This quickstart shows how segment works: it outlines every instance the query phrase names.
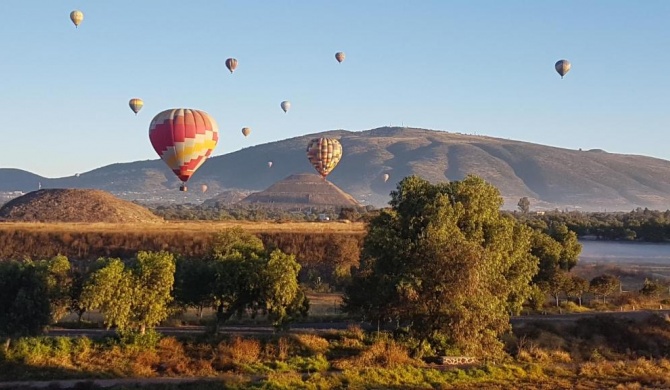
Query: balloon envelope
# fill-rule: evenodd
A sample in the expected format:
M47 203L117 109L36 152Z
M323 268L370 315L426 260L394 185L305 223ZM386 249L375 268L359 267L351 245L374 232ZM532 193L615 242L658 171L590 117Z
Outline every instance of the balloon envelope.
M73 10L70 14L70 18L76 27L83 21L84 16L82 12L78 10Z
M201 189L204 194L207 191L208 187L206 184L202 184Z
M384 174L383 177L384 182L387 182L389 180L390 176L389 174Z
M271 168L273 164L272 160L271 162L270 160L267 164L269 168Z
M228 58L225 63L230 72L233 73L237 67L238 61L234 58Z
M251 129L247 127L245 127L242 129L242 133L245 137L247 136L251 133Z
M306 150L308 159L315 169L324 179L335 167L339 162L342 156L342 147L338 140L333 138L314 138L309 142Z
M129 104L129 105L132 111L136 114L141 110L144 104L142 99L138 98L137 98L130 99Z
M283 101L282 103L281 101L281 106L282 110L286 113L290 109L291 105L292 104L288 101Z
M337 52L335 55L336 60L340 63L342 63L345 59L345 53L343 52Z
M571 68L571 63L567 60L563 59L556 62L555 67L556 70L562 78L569 72Z
M152 145L159 156L181 181L185 184L193 174L205 161L211 154L218 142L218 126L214 119L204 111L182 108L176 108L163 111L156 115L151 122L149 129L149 137Z

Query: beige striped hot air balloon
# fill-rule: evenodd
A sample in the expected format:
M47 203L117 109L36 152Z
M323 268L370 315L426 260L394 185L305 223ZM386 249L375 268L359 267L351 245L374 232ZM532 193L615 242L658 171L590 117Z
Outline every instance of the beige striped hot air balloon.
M238 63L237 59L233 58L228 58L225 63L230 73L233 73L237 67Z
M205 193L206 192L208 188L207 184L203 184L202 183L201 188L202 193Z
M562 78L569 72L571 68L571 64L568 60L562 59L558 61L557 61L555 65L556 70Z
M72 22L73 22L76 28L77 28L79 24L83 21L84 17L83 13L81 11L77 10L73 10L70 14L70 18Z
M308 159L315 169L322 177L325 181L326 176L332 171L339 162L342 156L342 147L338 139L321 137L312 139L309 143L306 150Z
M137 114L142 108L144 104L142 99L138 98L133 98L129 100L129 105L132 111L137 115Z
M282 110L286 113L287 113L291 106L291 103L288 101L282 101L280 107L281 105Z
M383 176L383 181L386 182L389 180L390 176L388 173L385 173Z
M251 132L251 129L249 127L245 127L241 129L242 133L246 138Z
M338 63L342 63L345 59L345 57L346 57L344 52L337 52L335 55L335 57L338 62Z

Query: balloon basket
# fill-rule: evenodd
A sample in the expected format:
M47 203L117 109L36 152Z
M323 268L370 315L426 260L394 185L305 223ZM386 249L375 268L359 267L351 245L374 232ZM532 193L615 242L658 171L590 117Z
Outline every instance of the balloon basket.
M185 185L181 185L179 189L180 191L185 192L187 191L187 187Z

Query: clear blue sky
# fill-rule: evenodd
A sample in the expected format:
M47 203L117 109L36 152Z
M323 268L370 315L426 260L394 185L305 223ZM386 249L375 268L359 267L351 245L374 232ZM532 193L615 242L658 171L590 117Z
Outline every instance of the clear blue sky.
M321 1L123 0L104 1L2 0L0 6L4 21L0 25L0 93L2 116L0 166L24 169L48 177L66 176L114 163L158 158L148 140L148 125L155 114L167 108L182 107L206 110L218 121L221 133L215 156L253 145L331 129L365 130L390 124L487 135L570 148L601 148L611 152L647 155L670 159L670 19L670 0L482 1L406 1L374 0ZM563 58L570 60L573 68L562 81L554 69L554 62ZM128 107L129 98L140 97L146 104L136 117ZM77 30L69 19L69 12L79 8L86 17ZM228 56L239 60L238 70L232 76L223 65ZM283 99L292 101L292 109L285 115L278 105ZM336 51L346 51L346 61L339 65L333 57ZM245 139L239 130L251 126L252 134Z

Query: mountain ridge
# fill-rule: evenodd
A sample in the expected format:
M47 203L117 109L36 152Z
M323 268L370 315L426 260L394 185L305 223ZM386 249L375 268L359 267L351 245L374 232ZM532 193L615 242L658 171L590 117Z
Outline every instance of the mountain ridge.
M486 136L404 127L383 127L364 131L330 130L252 146L233 152L211 158L197 171L188 183L192 189L206 182L212 194L231 189L261 191L289 175L314 172L306 157L305 148L309 140L316 137L337 137L343 147L343 158L327 179L364 204L385 205L399 180L407 175L416 174L432 182L463 179L467 174L476 174L499 188L505 201L505 208L514 209L519 198L526 196L531 200L531 209L576 208L587 210L630 210L637 207L670 209L670 161L639 155L609 153L599 149L583 151ZM76 176L49 179L24 171L25 175L0 168L0 191L35 190L39 179L43 187L94 188L116 192L174 192L180 182L161 161L157 159L107 165ZM391 178L385 183L382 178L386 172Z

